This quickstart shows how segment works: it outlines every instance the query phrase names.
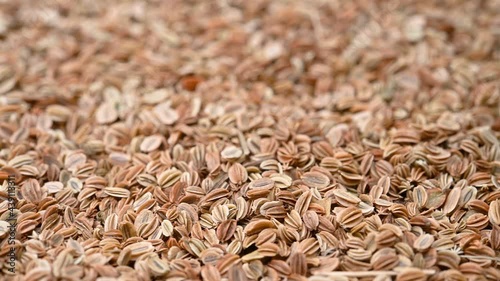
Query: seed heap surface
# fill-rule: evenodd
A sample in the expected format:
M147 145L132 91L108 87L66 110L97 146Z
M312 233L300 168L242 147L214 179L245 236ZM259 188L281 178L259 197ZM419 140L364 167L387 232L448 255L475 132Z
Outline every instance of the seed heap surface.
M0 280L125 280L257 280L376 281L500 280L500 36L500 1L411 0L379 1L295 1L291 0L167 1L20 0L0 2L0 170L15 176L17 228L15 234L16 274L10 274L8 181L0 187Z

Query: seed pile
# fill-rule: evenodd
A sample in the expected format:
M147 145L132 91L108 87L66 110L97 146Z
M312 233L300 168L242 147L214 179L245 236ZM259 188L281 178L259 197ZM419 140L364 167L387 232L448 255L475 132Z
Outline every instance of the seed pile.
M8 212L7 181L0 188L0 280L235 280L395 280L399 281L442 280L500 280L500 26L498 1L403 1L268 1L118 1L23 0L0 2L0 169L17 177L16 275L9 275Z

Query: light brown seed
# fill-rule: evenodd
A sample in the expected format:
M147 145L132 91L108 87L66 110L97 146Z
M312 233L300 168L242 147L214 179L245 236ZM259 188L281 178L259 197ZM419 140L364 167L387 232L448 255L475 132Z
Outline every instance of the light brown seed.
M291 272L296 274L305 276L307 273L307 265L306 258L305 254L297 252L291 255L290 256L287 262L291 268Z
M129 198L130 196L130 191L124 188L116 187L108 187L104 188L104 193L110 196L120 198Z
M232 254L226 254L217 262L216 267L219 271L221 274L225 274L233 265L238 263L240 262L240 258L238 255Z
M215 266L209 264L209 265L204 266L201 270L201 275L203 279L203 280L212 281L219 281L221 280L221 276L219 272Z
M350 228L354 227L359 224L363 221L363 215L360 209L356 208L358 207L350 206L352 207L345 208L338 213L337 217L337 221L345 228Z
M229 240L233 235L236 230L236 220L226 220L219 225L217 229L217 235L218 239L222 242L225 242Z
M115 105L110 102L107 102L100 105L97 110L95 116L96 121L100 124L108 124L114 122L118 117L118 113L116 110Z
M329 185L330 181L328 177L325 175L321 173L317 172L307 172L302 176L302 180L306 185L310 187L323 188Z
M312 194L310 190L309 190L305 192L297 199L294 210L300 215L304 215L305 213L309 208L312 198Z
M428 234L424 234L424 235L419 236L415 241L413 245L414 248L419 251L424 251L430 248L432 244L433 242L434 244L434 238L432 235Z
M332 190L336 200L344 207L355 206L361 202L361 199L353 194L345 190L339 189Z
M283 189L290 187L292 184L292 180L288 175L282 174L273 174L272 176L271 174L271 179L275 182L275 186L278 188Z
M396 278L396 281L423 281L427 280L427 276L425 274L421 269L415 268L405 268L399 273L398 274Z
M144 242L133 243L133 244L127 246L122 250L125 251L130 251L130 258L131 260L135 260L144 255L148 253L150 253L154 251L154 249L153 245L149 242L144 241Z
M239 148L234 146L229 146L222 150L221 152L221 156L223 159L234 160L239 158L243 155L243 151Z
M249 189L265 189L263 190L271 189L273 186L274 188L274 182L272 179L268 178L261 178L251 182L249 186Z
M316 230L319 224L319 218L317 213L313 211L306 211L302 218L303 218L304 225L310 230Z
M252 221L246 225L245 230L246 235L252 235L257 234L261 231L265 229L272 228L276 228L276 227L272 222L268 220L261 219L259 220Z
M205 250L200 254L200 258L202 262L206 265L215 265L220 258L222 257L224 252L221 249L212 247Z
M230 181L235 184L241 184L247 181L248 179L248 173L246 169L240 164L238 163L234 163L229 169L228 173Z
M179 118L179 115L176 110L172 109L168 103L160 103L154 107L153 112L160 122L166 125L171 125L175 123Z
M177 182L179 181L182 174L182 172L175 168L171 168L167 170L166 170L160 174L157 178L158 181L157 181L160 186L165 188L168 187L172 186Z
M450 192L447 197L446 201L443 207L443 211L445 214L449 214L454 211L457 206L460 199L461 190L459 187L455 186Z
M50 194L56 193L60 191L64 188L64 185L60 182L54 181L50 181L52 182L47 182L44 184L44 188L46 188L49 195Z
M419 186L414 189L413 194L414 199L417 204L418 207L421 208L427 204L428 196L427 192L426 191L423 187L419 185Z
M491 202L490 205L489 209L488 214L489 219L492 224L498 226L500 225L500 199L498 199L496 200Z
M166 260L161 259L158 255L155 255L148 258L147 263L149 269L154 276L162 276L166 274L170 269L169 264L168 266L168 261Z
M162 137L159 135L154 135L144 138L140 146L140 150L144 152L150 152L155 150L159 148L162 143Z
M29 179L24 182L24 183L21 188L21 193L24 198L29 202L36 203L38 203L47 197L47 188L43 187L40 187L40 185L38 181L34 179Z

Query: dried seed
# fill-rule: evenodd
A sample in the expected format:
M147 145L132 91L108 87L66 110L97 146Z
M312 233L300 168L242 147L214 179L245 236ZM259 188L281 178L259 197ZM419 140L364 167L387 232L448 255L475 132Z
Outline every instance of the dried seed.
M302 177L303 182L310 187L323 188L329 185L330 181L328 177L318 172L306 172Z
M457 206L460 198L461 190L459 187L455 186L448 195L444 206L443 208L443 212L446 214L450 214Z
M488 215L490 222L494 225L500 225L500 199L498 199L496 200L491 202L490 205L488 213Z
M307 273L307 269L306 256L302 253L295 253L290 256L290 257L287 262L291 268L291 272L296 274L305 276Z
M299 215L304 215L305 213L309 208L312 198L312 194L310 191L306 191L298 198L295 204L295 211L297 211Z
M312 211L306 211L304 215L303 216L303 221L305 226L310 230L316 230L319 224L319 218L316 212Z
M224 159L227 159L232 160L240 158L243 154L243 152L241 149L234 146L228 146L230 147L226 147L221 153L221 157Z
M241 184L247 181L248 177L248 174L246 170L242 165L238 163L234 163L229 169L228 173L230 181L233 183L237 184Z
M355 207L351 206L340 211L337 217L337 221L344 227L347 228L351 228L361 223L363 219L363 215L360 209L359 209Z
M349 192L345 190L338 189L334 189L336 190L333 190L333 195L334 193L335 197L339 203L340 204L345 207L354 206L360 203L362 201L358 197Z
M416 250L420 251L424 251L428 249L434 242L434 238L432 235L428 234L425 234L420 236L416 239L413 246Z
M252 221L246 225L245 230L246 235L252 235L256 234L265 229L272 228L276 228L276 226L271 222L272 221L260 219L262 220L258 220Z
M215 266L211 265L205 265L201 270L201 275L203 279L203 280L212 281L217 281L221 280L221 276L219 272Z
M97 109L95 116L97 123L102 124L108 124L115 121L118 117L118 113L113 103L108 102L100 105Z
M175 123L179 118L179 114L173 109L172 109L168 103L160 103L154 107L153 112L160 122L166 125L171 125Z
M158 135L154 135L144 138L140 146L140 150L144 152L150 152L155 150L159 148L162 143L162 137Z
M413 268L405 268L399 273L398 274L396 278L396 281L423 281L427 280L427 276L425 274L421 269Z
M118 187L107 187L105 188L104 189L104 193L108 194L107 195L119 198L129 198L130 196L130 191L124 188Z

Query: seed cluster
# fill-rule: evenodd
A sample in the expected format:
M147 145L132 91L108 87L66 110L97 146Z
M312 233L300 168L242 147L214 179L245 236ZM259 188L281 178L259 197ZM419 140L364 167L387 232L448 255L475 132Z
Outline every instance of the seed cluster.
M15 234L16 274L9 272L9 197L7 180L0 187L0 280L142 280L249 280L380 281L500 280L500 46L498 22L499 1L409 0L383 1L307 1L299 0L161 1L23 0L0 2L0 170L15 177L17 229Z

